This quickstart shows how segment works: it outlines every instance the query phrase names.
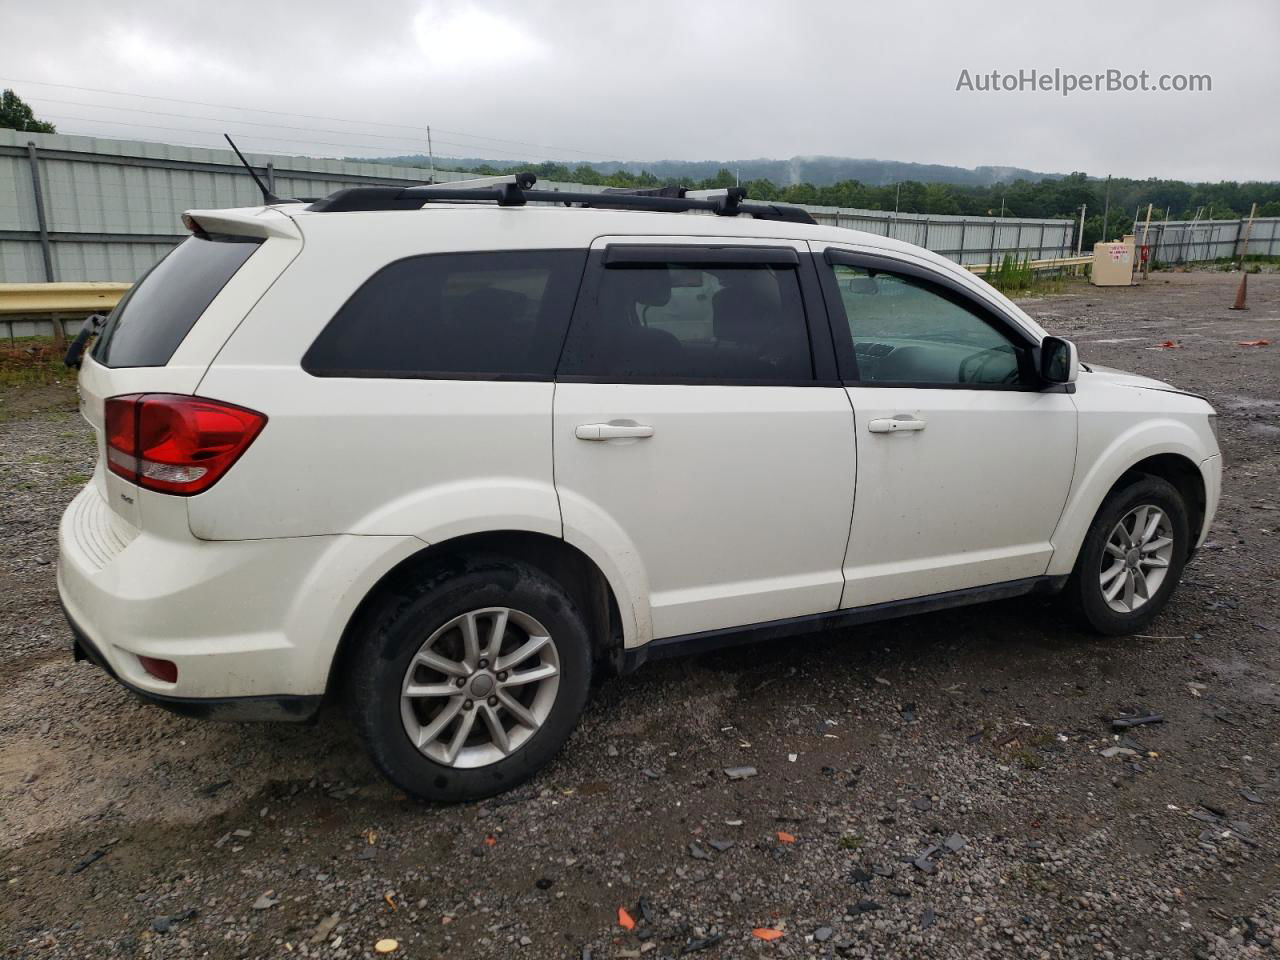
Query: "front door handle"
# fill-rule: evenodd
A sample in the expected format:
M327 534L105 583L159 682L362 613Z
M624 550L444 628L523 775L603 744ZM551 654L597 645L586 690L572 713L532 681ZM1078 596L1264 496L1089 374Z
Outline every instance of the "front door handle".
M881 418L869 420L868 430L873 433L890 433L902 431L920 431L925 429L926 421L907 415L898 415L891 418Z
M652 437L654 433L653 427L628 421L614 421L616 422L586 424L578 425L575 430L576 438L589 441L606 441L616 439L639 439Z

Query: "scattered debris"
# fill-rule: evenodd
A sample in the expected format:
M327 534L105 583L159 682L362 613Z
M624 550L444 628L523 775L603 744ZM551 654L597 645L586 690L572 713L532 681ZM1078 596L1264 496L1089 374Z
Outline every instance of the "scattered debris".
M1248 802L1254 804L1265 804L1266 802L1261 796L1251 789L1242 789L1240 792L1240 796Z
M1271 341L1264 339L1254 339L1256 340L1238 341L1238 345L1248 347L1265 347L1269 345Z
M1172 340L1166 340L1156 345L1158 349L1179 349L1183 346L1179 342Z
M1120 730L1148 724L1161 723L1165 720L1163 715L1155 713L1147 713L1128 716L1122 716L1111 719L1111 725L1113 729Z
M71 874L78 874L105 856L106 850L98 848L93 851L73 866L71 870Z
M813 937L815 941L824 942L830 939L834 932L830 926L821 926L814 931Z
M319 922L314 929L309 940L311 944L319 944L328 940L333 931L337 926L340 921L340 914L335 912Z
M252 909L257 910L266 910L278 904L279 900L273 896L274 891L268 890L257 898L252 905Z
M943 841L943 847L948 851L953 853L958 852L966 846L966 842L959 833L953 833Z
M724 772L729 779L734 781L747 779L755 776L759 773L754 766L737 766L735 767L724 768Z
M938 845L930 845L912 861L912 865L917 869L926 874L932 874L936 872L937 866L933 858L941 849Z
M627 910L623 907L619 907L617 913L618 922L620 926L629 931L634 930L636 925L635 921Z
M389 954L399 949L399 943L395 939L387 938L376 941L374 947L375 951L380 954Z
M724 852L735 846L736 841L728 840L709 839L708 844L719 852Z
M788 832L782 831L777 831L777 838L780 843L787 844L794 844L796 841L796 837Z
M680 954L683 955L692 953L707 949L721 942L724 938L724 934L714 934L698 939L694 939L687 942L680 950Z
M752 930L753 936L760 940L769 941L774 941L784 936L783 931L772 928L756 928Z
M1111 746L1100 751L1100 755L1105 758L1112 758L1118 756L1125 756L1130 757L1139 755L1138 751L1124 746Z
M691 857L700 860L712 860L711 854L696 843L690 843L688 848Z

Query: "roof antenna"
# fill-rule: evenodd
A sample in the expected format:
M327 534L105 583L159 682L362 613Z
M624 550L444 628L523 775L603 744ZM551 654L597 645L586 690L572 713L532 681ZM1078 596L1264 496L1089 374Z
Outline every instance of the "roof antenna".
M248 162L229 135L224 133L224 137L254 181L263 195L263 201L264 205L278 204L283 202L280 198L273 194L259 177L256 172Z

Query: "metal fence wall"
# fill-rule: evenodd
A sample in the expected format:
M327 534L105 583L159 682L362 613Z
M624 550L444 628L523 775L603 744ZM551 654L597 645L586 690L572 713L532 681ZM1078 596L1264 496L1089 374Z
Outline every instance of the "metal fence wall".
M1153 262L1168 263L1180 263L1236 257L1242 254L1272 256L1280 254L1280 218L1256 218L1250 228L1248 219L1202 221L1167 221L1151 223L1146 241ZM1145 226L1139 222L1135 230L1136 243L1142 244ZM1248 249L1244 251L1244 240L1247 233Z
M914 214L896 214L883 211L804 205L819 223L847 228L890 237L924 247L964 265L1000 262L1007 253L1022 257L1030 254L1032 259L1064 258L1074 255L1075 221L1059 219L991 218Z
M260 196L231 151L129 141L0 130L0 283L59 281L133 281L185 235L179 216L186 209L253 205ZM992 262L1008 252L1040 259L1071 255L1075 224L1069 220L1002 219L915 215L807 205L817 222L854 228L915 243L965 264ZM430 174L424 168L252 153L246 157L280 196L317 197L352 185L424 182ZM601 187L543 182L541 187L596 191ZM466 174L437 172L438 182L466 178Z

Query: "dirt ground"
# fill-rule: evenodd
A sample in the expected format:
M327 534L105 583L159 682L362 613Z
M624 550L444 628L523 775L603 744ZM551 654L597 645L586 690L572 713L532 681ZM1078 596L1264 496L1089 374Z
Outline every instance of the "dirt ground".
M379 780L337 711L312 726L229 726L189 721L140 704L89 664L73 664L54 589L55 522L91 469L92 448L66 385L0 391L0 956L17 957L371 957L379 939L397 940L396 958L762 957L1272 957L1280 947L1280 495L1280 274L1250 277L1250 311L1228 312L1238 274L1158 273L1142 287L1100 290L1080 284L1025 306L1053 332L1077 339L1084 359L1156 376L1208 396L1218 409L1228 465L1216 528L1167 609L1146 636L1108 641L1079 632L1042 601L1009 602L657 664L600 686L565 754L530 786L492 801L448 808L415 805ZM1118 740L1108 720L1139 707L1165 717ZM758 775L732 781L724 769L752 765ZM782 932L770 942L752 934L757 927Z

